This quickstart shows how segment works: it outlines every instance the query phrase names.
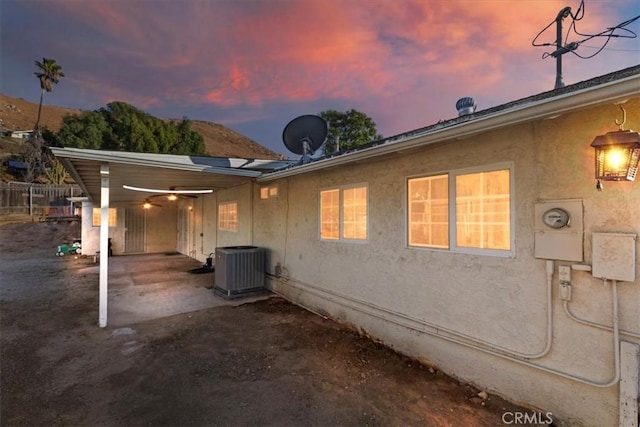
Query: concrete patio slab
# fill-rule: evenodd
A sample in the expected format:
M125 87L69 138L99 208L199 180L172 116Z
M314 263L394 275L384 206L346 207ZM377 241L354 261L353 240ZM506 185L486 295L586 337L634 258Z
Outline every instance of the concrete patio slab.
M168 254L160 254L117 256L109 258L108 326L118 327L213 307L228 306L235 306L262 299L269 298L269 294L261 296L243 297L232 300L226 300L216 295L213 290L215 273L193 274L188 271L202 267L201 263L184 255L172 253ZM97 264L92 269L95 274L99 273Z

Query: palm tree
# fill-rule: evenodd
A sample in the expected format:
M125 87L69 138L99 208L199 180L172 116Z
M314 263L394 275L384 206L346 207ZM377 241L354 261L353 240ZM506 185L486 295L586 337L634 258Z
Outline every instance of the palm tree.
M53 91L53 84L57 84L61 78L65 76L60 65L53 59L47 58L43 58L43 62L35 61L35 65L39 70L33 73L37 76L40 82L41 92L37 118L34 130L34 134L27 146L23 157L26 164L25 181L30 182L34 182L38 176L43 164L47 162L51 156L43 146L43 140L40 128L40 122L44 93Z
M35 65L39 70L33 73L39 78L41 89L41 93L37 119L35 127L36 133L38 133L44 94L46 92L52 92L53 88L53 84L58 84L60 79L66 75L62 71L62 67L53 59L47 58L43 58L43 62L35 61Z

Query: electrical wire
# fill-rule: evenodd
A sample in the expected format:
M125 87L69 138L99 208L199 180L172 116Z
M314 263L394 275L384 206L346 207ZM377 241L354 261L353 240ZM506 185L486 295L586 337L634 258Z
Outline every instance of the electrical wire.
M576 45L571 49L567 49L566 52L558 53L558 55L569 52L582 59L589 59L594 57L604 50L612 38L637 38L637 33L625 27L640 19L640 15L622 22L599 33L595 34L588 34L578 31L576 23L584 18L586 13L585 1L582 0L575 14L568 7L560 11L557 17L542 29L534 38L531 45L537 47L548 46L552 46L556 48L556 53L565 46ZM555 23L560 19L568 18L571 17L571 22L564 38L563 46L558 46L558 41L551 43L537 43L538 38ZM602 37L606 38L601 47L597 47L595 53L585 56L579 54L576 51L578 47L589 40ZM572 34L582 37L584 39L568 43L569 39ZM555 54L546 52L541 56L544 59Z

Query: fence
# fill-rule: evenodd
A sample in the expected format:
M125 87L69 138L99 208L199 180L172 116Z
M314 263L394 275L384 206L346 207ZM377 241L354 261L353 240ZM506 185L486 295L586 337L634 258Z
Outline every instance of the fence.
M51 218L70 217L74 215L74 205L66 198L80 195L82 190L76 185L59 185L37 184L14 182L2 182L0 185L0 215L24 214L44 218Z

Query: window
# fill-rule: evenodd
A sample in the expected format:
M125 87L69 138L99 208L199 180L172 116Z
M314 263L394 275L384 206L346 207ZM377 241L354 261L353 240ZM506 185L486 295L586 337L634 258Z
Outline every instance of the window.
M497 255L512 251L512 196L511 183L512 167L508 165L500 165L496 167L472 170L453 171L447 174L414 178L408 179L408 246L446 249L459 252L478 252L487 254L492 251Z
M449 218L448 195L448 175L439 175L437 176L410 179L408 183L409 203L409 246L415 246L441 248L449 248Z
M237 206L237 202L230 202L226 203L220 203L218 206L218 228L221 230L237 231L237 219L238 215Z
M101 208L93 208L92 213L92 223L93 227L99 227L101 224ZM108 227L116 227L116 208L109 208L108 213L109 218L108 219Z
M274 186L264 186L260 188L260 198L263 199L267 199L275 197L279 196L278 195L278 188L275 184Z
M456 176L456 246L461 247L506 250L510 250L510 171L507 169Z
M368 187L363 185L359 186L329 189L320 192L320 238L324 240L366 240L368 237Z

